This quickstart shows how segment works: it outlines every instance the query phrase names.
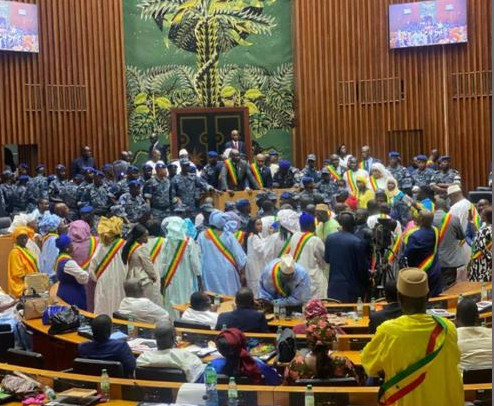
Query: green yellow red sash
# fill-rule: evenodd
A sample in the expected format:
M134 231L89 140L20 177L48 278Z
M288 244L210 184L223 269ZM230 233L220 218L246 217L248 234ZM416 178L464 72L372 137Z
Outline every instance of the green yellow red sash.
M284 255L289 253L291 248L290 244L291 242L291 236L289 236L284 243L284 244L278 256L278 258L279 258Z
M409 236L419 229L419 227L414 226L416 227L411 227L410 229L403 233L398 237L395 237L391 252L388 253L387 257L389 264L393 264L396 259L398 255L399 250L402 244L403 243L407 244Z
M476 230L479 230L481 226L482 223L481 218L478 212L473 204L472 203L470 210L473 224Z
M227 169L230 179L234 186L237 186L238 182L238 177L237 172L231 160L232 159L226 159L224 162L225 165Z
M96 237L92 236L91 235L90 239L88 256L87 257L80 265L82 269L87 270L89 266L91 260L96 250L98 243Z
M471 260L477 260L484 257L485 255L485 251L486 251L491 252L492 250L492 241L489 241L486 246L486 248L484 252L483 250L477 250L472 253Z
M72 260L72 257L69 255L65 253L61 253L57 258L54 271L57 273L60 262L65 261Z
M257 164L258 163L253 163L250 165L252 173L255 179L258 184L260 189L263 189L264 187L263 181L262 178L261 173Z
M180 264L186 250L189 241L189 237L186 237L185 240L181 240L178 244L176 250L174 254L171 262L167 269L163 278L162 277L162 282L166 288L168 287L173 279Z
M280 261L276 262L271 271L272 281L273 279L273 284L277 293L283 297L287 297L288 293L283 289L282 284L281 278Z
M118 239L114 241L105 255L97 266L94 272L97 280L101 277L106 270L113 259L126 242L122 239Z
M293 254L294 261L297 262L299 259L304 248L307 243L314 235L312 232L305 232L302 236L298 242Z
M339 181L341 178L341 176L333 166L334 165L327 165L327 169L329 170L331 176L335 182Z
M431 363L437 356L442 349L446 341L446 337L448 332L447 324L440 317L432 316L437 325L431 333L428 343L425 356L397 374L384 383L380 388L378 394L378 404L381 406L388 406L394 404L419 386L426 378L427 370ZM437 338L442 337L440 342Z
M155 243L151 249L150 254L150 258L153 263L155 263L158 256L160 252L164 242L164 238L162 237L157 237L157 238Z
M438 244L440 244L440 243L444 237L446 231L451 221L452 217L451 213L446 213L442 220L441 225L439 232L439 240Z
M217 233L212 229L207 229L205 233L206 237L210 239L212 241L215 246L225 258L229 262L236 268L237 266L236 262L233 255L220 239Z
M365 165L365 161L360 161L359 166L360 169L365 170L366 170Z
M239 244L243 246L245 242L245 234L247 234L243 231L240 230L234 233L235 237L239 243Z
M16 244L15 247L21 255L22 257L25 261L30 272L31 273L39 272L36 255L34 254L28 249Z
M369 179L369 180L371 187L374 192L377 191L378 187L377 181L375 177L372 174Z
M141 247L143 245L137 241L133 243L132 244L129 250L128 258L130 259L137 249Z
M435 243L433 252L421 262L418 266L418 268L422 269L422 270L427 272L430 268L434 260L437 250L438 247L439 233L438 229L436 227L432 227L434 231L435 237Z
M355 195L358 193L358 189L356 183L355 176L352 170L347 170L345 173L345 178L348 188L349 186L350 192L351 194Z
M53 237L58 238L58 234L56 233L49 233L45 235L42 238L42 245L44 245L47 240L51 237Z

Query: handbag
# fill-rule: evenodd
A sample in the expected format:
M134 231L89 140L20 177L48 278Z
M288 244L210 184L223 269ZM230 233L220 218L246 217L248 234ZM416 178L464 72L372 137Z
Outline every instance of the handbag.
M42 321L43 325L47 325L51 324L52 318L57 314L62 311L66 310L69 308L67 306L55 305L49 305L51 306L47 306L43 312L42 317Z
M39 386L34 382L15 375L6 375L1 382L1 386L4 391L14 396L20 400L30 395L38 393Z
M33 288L31 294L26 294L27 290L26 289L21 299L20 297L21 306L24 310L23 316L25 320L29 320L39 318L41 318L43 313L47 306L51 305L56 303L55 299L51 297L41 297Z
M57 313L52 317L51 322L51 326L48 331L48 334L52 335L63 334L72 332L76 331L80 326L79 310L75 306L71 306L71 307Z
M33 274L26 275L24 279L25 285L27 289L32 289L36 291L41 293L48 292L50 288L50 280L48 275L43 273L35 273Z
M281 334L277 345L278 355L278 362L283 363L287 363L291 361L295 357L297 348L296 343L296 336L292 329L286 328Z

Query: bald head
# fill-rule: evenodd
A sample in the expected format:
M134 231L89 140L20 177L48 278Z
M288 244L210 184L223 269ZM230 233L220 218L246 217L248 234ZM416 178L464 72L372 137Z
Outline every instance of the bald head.
M250 288L246 287L241 287L237 292L235 297L235 301L238 308L253 308L254 306L254 296L253 292Z
M155 337L157 344L158 350L164 350L169 349L174 347L175 341L175 330L173 325L169 320L157 322L155 330Z

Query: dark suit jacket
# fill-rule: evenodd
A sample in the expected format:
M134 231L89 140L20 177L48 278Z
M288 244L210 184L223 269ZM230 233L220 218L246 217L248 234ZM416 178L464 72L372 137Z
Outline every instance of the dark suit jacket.
M242 141L238 141L238 149L241 154L246 154L246 150L245 143ZM227 141L224 146L224 150L231 148L233 148L233 141Z
M375 334L377 327L384 322L391 319L394 319L402 315L402 310L398 302L394 302L389 304L381 311L375 312L370 313L369 330L369 334Z
M246 309L240 308L233 311L220 314L217 321L216 330L221 330L223 325L225 324L227 328L237 328L245 332L258 332L263 333L269 331L266 319L264 313L253 309Z
M250 169L249 165L246 161L240 160L236 165L237 174L238 182L237 186L234 186L228 174L228 170L225 164L220 173L220 180L219 184L221 190L244 190L247 186L253 189L257 189L257 183L254 178Z
M121 361L125 375L128 377L132 376L136 366L136 360L127 342L119 340L111 339L103 343L99 343L95 341L84 342L78 345L78 353L80 357L108 361Z
M161 155L161 160L166 163L167 162L167 158L168 146L161 145L158 141L157 143L150 145L148 151L149 158L151 159L152 155L152 151L155 149L157 149L160 151Z

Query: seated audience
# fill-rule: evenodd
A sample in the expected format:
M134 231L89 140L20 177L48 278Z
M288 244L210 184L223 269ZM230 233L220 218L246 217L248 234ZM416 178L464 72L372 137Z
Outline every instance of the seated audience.
M223 326L230 328L236 328L245 332L257 332L261 333L269 331L266 319L264 313L255 309L254 296L252 290L246 287L242 287L237 293L235 299L236 309L230 312L219 314L216 326L216 330L221 330Z
M304 310L304 317L307 322L294 326L293 330L295 334L306 334L306 329L307 325L312 319L320 317L326 317L328 313L326 308L323 302L319 299L310 299L306 304Z
M379 402L383 404L394 404L406 406L431 405L438 406L463 406L464 402L463 386L458 367L460 357L455 326L448 320L426 314L428 300L429 288L427 273L417 268L405 268L399 272L397 285L398 299L403 311L404 315L398 318L386 321L378 327L373 339L366 345L361 356L362 364L369 376L374 377L384 373L385 378L384 389L380 392ZM410 368L420 365L422 362L425 366L417 369L408 376L400 379L400 374ZM432 354L437 351L437 355L431 359L426 358L426 354Z
M206 325L213 329L217 326L218 313L211 311L211 301L209 297L203 292L196 292L191 295L190 300L190 307L188 307L182 315L181 320L183 321Z
M267 365L260 360L251 356L248 351L246 345L246 338L243 332L235 328L231 328L221 332L217 337L215 341L217 349L223 358L214 359L210 364L216 371L219 374L237 378L244 377L249 378L251 384L256 385L262 384L269 385L280 385L282 381L280 376L275 369ZM204 374L198 381L199 382L204 382Z
M458 304L457 308L456 321L458 337L458 344L461 354L461 358L460 365L463 369L468 368L480 368L492 366L492 329L479 326L479 318L478 309L476 303L470 299L465 298Z
M92 341L81 343L78 347L78 356L85 358L108 361L118 361L122 364L125 376L130 377L132 376L136 366L136 360L127 342L120 340L110 339L112 328L112 322L110 317L106 315L100 315L93 319L91 325L93 337Z
M307 344L310 351L306 353L299 352L290 363L289 367L285 369L284 383L288 385L294 384L298 379L325 379L336 378L353 377L360 383L364 382L362 378L357 372L352 362L348 358L333 355L330 351L334 342L336 341L336 332L324 316L322 317L316 317L307 322L306 334L307 338Z
M375 334L377 327L387 320L394 319L402 315L402 310L398 302L396 282L395 280L388 280L385 285L384 289L385 297L387 304L382 310L370 313L369 318L369 334Z
M128 279L124 284L124 288L126 297L121 302L118 311L121 314L133 317L135 320L150 323L157 323L160 321L165 321L169 320L169 315L167 311L153 302L151 300L144 296L144 291L140 281L136 278Z
M156 368L170 368L181 369L185 374L188 382L195 382L203 373L206 365L202 363L201 359L191 352L184 349L174 348L176 337L174 328L170 321L160 321L157 325L155 331L155 336L157 343L157 350L144 352L137 359L137 367Z

